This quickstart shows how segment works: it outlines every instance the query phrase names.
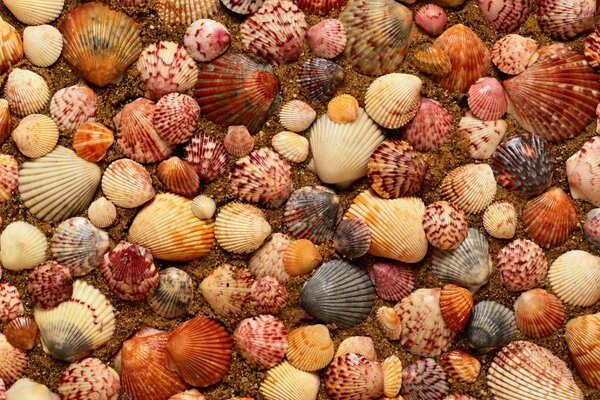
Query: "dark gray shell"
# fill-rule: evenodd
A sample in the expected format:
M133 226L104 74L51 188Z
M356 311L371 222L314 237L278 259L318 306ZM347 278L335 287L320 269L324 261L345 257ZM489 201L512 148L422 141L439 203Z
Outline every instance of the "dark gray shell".
M490 351L497 347L503 346L514 340L517 333L517 327L514 312L506 307L494 301L483 301L476 304L473 310L471 320L467 328L467 337L470 346L482 354Z
M371 243L371 239L370 230L367 224L362 220L355 218L349 218L342 220L338 226L333 241L335 250L341 255L350 259L355 259L364 256L369 250Z
M148 298L148 302L153 311L166 318L176 318L185 314L189 309L192 304L194 296L193 293L194 287L192 278L184 271L173 267L170 267L160 272L159 277L159 283L156 289Z

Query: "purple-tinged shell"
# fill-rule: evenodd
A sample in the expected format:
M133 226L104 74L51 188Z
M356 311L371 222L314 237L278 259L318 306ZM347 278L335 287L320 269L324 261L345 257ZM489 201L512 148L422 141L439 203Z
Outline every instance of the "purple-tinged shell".
M303 12L293 3L287 0L266 0L258 11L243 22L240 26L240 31L242 42L249 51L264 58L271 64L276 66L295 61L299 58L308 26Z
M426 4L421 7L418 10L415 14L415 23L420 28L428 35L433 36L438 36L443 32L447 22L447 16L445 10L439 6L434 4Z
M19 295L18 289L14 286L6 282L2 282L0 285L0 322L7 322L12 320L16 318L23 313L24 309Z
M536 0L537 10L537 20L542 32L558 40L569 40L581 33L593 30L595 26L596 4L596 0Z
M288 346L288 333L283 323L277 318L271 315L259 315L254 317L242 320L238 325L233 335L234 344L238 352L246 362L253 367L260 369L267 369L276 366L284 359Z
M301 88L311 100L318 102L328 102L333 96L337 88L344 82L346 74L340 66L329 60L322 58L312 58L305 62L299 70L297 77L297 82Z
M468 94L469 95L468 102L470 108L474 115L483 120L498 120L507 112L507 103L502 85L497 79L490 77L483 77L470 86Z
M214 60L222 54L228 49L231 42L231 37L226 27L222 24L216 21L208 19L199 19L192 23L187 29L185 33L183 42L187 52L195 61L202 62L208 62Z
M404 126L403 131L405 140L412 145L415 150L422 151L433 151L439 148L449 139L452 134L452 127L453 123L451 114L437 101L426 98L422 98L419 110L413 119Z
M199 178L195 170L190 164L176 156L174 156L164 161L159 164L157 169L158 177L168 191L178 194L191 198L197 193L200 187Z
M459 208L445 201L438 201L427 206L423 219L423 226L427 239L431 245L442 250L451 250L457 248L467 236L468 232L468 222L465 213Z
M221 0L221 3L230 10L238 14L252 14L259 10L265 0Z
M562 325L564 318L564 307L561 301L557 296L542 289L536 288L522 293L515 302L514 307L516 324L520 331L525 335L538 338L550 335L558 329Z
M598 180L600 175L600 137L594 136L585 143L582 148L570 157L566 163L566 169L571 195L575 199L582 199L592 204L597 207L600 206L600 188L598 184Z
M284 215L287 227L291 234L298 239L307 239L316 244L320 244L330 239L334 236L336 227L341 220L343 215L343 208L337 195L331 190L322 186L308 186L299 189L293 192L286 204Z
M412 269L405 265L399 262L394 262L387 261L383 262L377 262L372 265L369 271L369 276L375 286L375 290L378 296L385 300L392 301L399 301L410 294L414 287L414 274Z
M335 357L325 372L324 384L328 395L332 400L348 400L373 399L381 397L384 393L384 381L383 372L380 364L375 361L371 361L360 355L353 353L349 353Z
M22 377L27 367L27 356L25 352L14 347L8 342L3 334L0 334L0 381L9 386Z
M494 301L481 301L474 306L472 316L466 332L469 345L479 353L486 353L491 351L497 347L503 346L511 342L515 337L517 333L517 329L514 312L506 307Z
M28 290L31 296L32 303L37 307L48 309L56 306L62 302L67 300L71 297L73 290L73 278L70 270L54 261L50 261L40 265L33 270L28 278Z
M314 54L318 57L329 59L335 58L343 52L346 46L348 38L346 30L341 22L336 19L325 19L309 29L307 33L307 39L310 47Z
M402 393L407 400L443 400L450 390L447 375L443 368L431 358L425 358L417 361L402 370Z
M472 158L478 160L482 160L490 158L494 153L507 132L508 126L507 122L501 119L494 121L485 121L477 118L468 111L465 116L460 119L458 126L459 132L466 137L469 143L469 153Z
M492 169L498 185L508 189L513 190L528 198L540 194L551 186L554 169L555 159L549 144L537 134L527 134L513 137L499 146L496 150L492 160Z
M585 238L592 252L593 252L597 255L600 254L600 208L596 208L587 213L586 219L585 223L583 227Z
M177 318L187 313L192 305L194 298L194 284L192 279L189 274L179 268L170 267L160 272L158 276L159 283L156 289L148 298L148 302L152 310L157 314L166 318Z
M478 359L470 354L459 350L453 350L440 356L438 361L447 373L451 379L468 383L475 383L481 371L481 365Z
M516 75L523 72L538 59L538 47L536 42L532 39L521 36L517 34L509 34L497 41L493 46L491 52L491 59L495 66L502 72L512 75Z
M494 29L501 32L510 32L515 30L523 24L527 18L529 10L529 0L478 0L479 7L483 15L485 21Z
M394 308L400 317L403 328L401 339L401 344L404 349L412 354L422 356L429 357L436 356L447 350L450 346L455 334L446 324L441 311L439 302L441 289L435 288L433 289L419 289L409 295L396 304Z
M284 284L279 282L277 279L271 276L266 276L258 279L252 284L250 298L250 303L257 312L261 314L280 314L287 304L288 298L287 292Z
M519 291L531 289L539 285L546 277L548 270L547 261L543 249L533 242L525 239L518 239L509 243L498 252L497 265L500 271L503 284L508 291Z
M115 370L105 364L100 360L96 358L87 358L83 360L72 364L61 375L60 383L58 390L61 400L80 400L84 399L111 400L118 400L121 391L121 387L119 375Z
M196 101L192 98L186 95L178 93L170 93L160 98L156 105L153 117L153 123L156 130L162 139L170 143L177 144L185 142L192 137L197 126L199 116L201 111Z
M287 282L291 277L286 271L284 263L284 256L287 248L291 242L289 235L278 233L274 233L269 241L253 254L248 263L248 267L253 274L258 278L269 276L275 277L279 281L283 283Z
M352 259L358 258L364 256L370 248L371 240L370 230L367 224L362 220L355 218L348 218L340 221L333 238L333 244L336 251L341 255L347 258Z
M223 138L223 143L227 151L232 155L236 157L243 157L249 154L252 150L255 141L245 126L229 126L227 135Z
M193 137L185 148L185 159L195 170L201 182L210 182L218 178L225 170L227 158L225 148L221 141L214 137L200 133Z
M231 169L230 180L231 188L238 199L249 202L258 203L269 208L274 208L278 207L287 200L291 192L291 169L287 162L281 158L274 151L269 148L264 147L254 151L247 156L238 160Z
M586 38L584 46L584 54L590 67L592 67L596 72L600 71L600 26L598 26L594 32L593 32Z
M244 268L237 269L229 264L222 264L213 270L200 284L199 289L202 295L217 315L227 317L234 316L240 313L250 296L250 291L253 281L252 275L248 269Z
M32 319L28 317L18 317L8 323L5 330L6 340L17 349L25 351L33 349L37 343L38 329L36 322Z
M83 84L79 84L73 86L61 89L54 94L50 103L50 114L52 118L61 129L75 130L82 124L86 122L95 122L98 98L94 90Z

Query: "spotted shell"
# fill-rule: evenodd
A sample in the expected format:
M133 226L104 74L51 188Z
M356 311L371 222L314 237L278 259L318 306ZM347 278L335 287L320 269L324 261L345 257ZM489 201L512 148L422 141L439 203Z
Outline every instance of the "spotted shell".
M518 239L511 242L501 249L498 254L498 268L500 271L503 284L508 291L518 291L531 289L537 286L545 279L548 269L546 258L543 250L533 242L525 239Z
M256 12L263 4L264 0L222 0L221 3L230 10L238 14L251 14Z
M481 212L487 208L492 202L496 193L496 183L492 169L488 164L468 164L457 168L448 173L442 182L440 189L443 198L457 206L467 213L472 214L476 214Z
M468 223L465 213L459 208L445 201L438 201L427 206L423 218L423 227L428 241L435 247L442 250L451 250L457 248L467 236L468 232Z
M76 85L61 89L54 94L50 102L50 114L61 129L76 130L80 125L86 122L94 122L96 118L98 97L94 90L82 84Z
M431 36L438 36L443 32L447 21L447 15L443 8L434 4L426 4L421 7L418 10L415 14L415 22L417 26L427 34Z
M538 55L537 51L538 47L536 42L532 39L521 36L517 34L510 34L503 37L495 43L491 50L491 59L495 66L501 71L507 74L513 75L517 75L523 72L538 59Z
M226 27L222 24L216 21L208 19L197 19L186 30L183 41L186 51L195 61L202 62L208 62L217 58L227 50L231 42L231 37Z
M484 160L490 158L494 153L507 132L508 126L506 120L485 121L477 118L468 111L465 116L460 119L458 126L459 132L466 137L469 143L468 151L471 157L477 160Z
M588 36L585 41L584 48L584 54L586 58L589 65L596 71L598 71L600 67L600 32L599 28L595 28L597 29Z
M252 307L257 313L264 314L272 314L274 315L282 313L286 306L288 301L288 295L284 284L280 282L275 278L270 276L266 276L256 279L252 284L250 296L250 303Z
M27 367L27 356L25 352L14 347L7 341L5 335L0 334L0 380L3 380L2 385L11 385L23 376Z
M328 395L332 400L341 400L349 398L377 398L384 394L384 383L383 372L380 364L369 360L361 356L354 353L348 353L343 355L336 357L328 367L325 374L324 384Z
M286 272L285 263L285 253L287 249L292 241L288 235L277 232L272 235L270 239L258 250L254 253L248 262L248 267L253 274L259 278L271 276L284 283L290 279L290 275Z
M515 234L517 226L518 220L515 208L512 203L506 202L495 202L488 207L484 213L483 218L483 224L487 233L496 238L505 239L511 239Z
M411 144L415 150L422 151L433 151L445 144L452 134L453 119L449 112L437 101L426 98L422 98L419 110L413 119L403 128L404 140Z
M200 133L193 137L185 148L185 159L195 170L201 182L210 182L218 178L224 172L227 158L224 145L215 137Z
M514 306L516 323L520 331L529 336L538 338L550 335L558 329L562 324L565 315L563 304L556 296L542 289L536 288L522 293L515 302Z
M16 318L24 312L24 308L20 299L20 295L18 289L14 286L6 282L2 282L0 285L0 322L8 322Z
M439 363L448 374L450 378L467 383L475 383L481 371L481 364L476 358L468 353L458 350L453 350L440 356Z
M568 40L573 38L580 33L593 30L595 27L595 15L596 11L594 2L587 0L573 0L569 1L553 0L536 0L538 24L543 32L555 39L562 40Z
M168 142L177 144L185 142L193 136L201 110L196 101L192 98L186 95L177 92L170 93L160 98L157 103L153 117L153 123L156 130L160 137Z
M223 316L234 316L240 313L245 304L249 299L250 291L253 281L252 275L248 269L244 268L237 269L229 264L222 264L213 270L201 283L199 287L201 293L216 314Z
M158 276L158 285L152 294L148 296L148 302L153 311L159 315L168 318L176 318L183 315L189 311L194 299L194 286L192 278L185 272L174 267L170 267L160 272Z
M583 227L585 237L588 244L593 253L598 254L600 253L600 218L598 215L600 210L596 208L588 212L587 214L585 223Z
M277 365L284 359L288 346L288 333L283 323L277 318L271 315L260 315L242 320L238 325L233 335L233 339L235 344L236 349L247 363L254 367L261 369L271 368Z

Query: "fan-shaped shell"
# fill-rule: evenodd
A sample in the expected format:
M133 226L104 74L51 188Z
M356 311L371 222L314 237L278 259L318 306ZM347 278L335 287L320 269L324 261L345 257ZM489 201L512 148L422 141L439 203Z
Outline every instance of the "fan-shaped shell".
M306 12L307 12L319 15L323 15L327 14L331 11L340 8L343 4L345 0L295 0L299 8Z
M27 0L3 0L4 4L18 20L27 25L39 25L49 23L55 20L61 13L63 9L65 1L63 0L49 0L45 1Z
M283 131L274 136L271 143L274 149L285 158L293 162L299 163L303 162L308 158L309 152L309 141L304 137L292 132Z
M230 203L221 209L216 219L215 228L215 236L217 241L221 247L228 251L240 254L247 254L252 252L259 248L267 237L271 234L271 228L265 217L264 213L256 207L247 204L237 203Z
M431 358L426 358L419 360L403 369L402 373L403 383L402 393L407 400L424 400L443 399L449 391L449 387L447 375L443 368Z
M407 266L400 263L384 262L376 262L370 267L369 276L375 287L377 295L385 300L392 301L399 301L410 294L414 287L414 275L412 270Z
M117 400L120 394L121 387L118 373L100 360L96 358L88 358L79 362L71 364L62 374L58 390L62 400L78 400L82 398L86 398L102 400Z
M339 254L350 259L353 259L361 257L367 253L371 244L371 236L369 228L366 223L359 219L355 218L348 218L341 221L337 228L333 241L334 248Z
M562 301L568 304L579 306L589 306L597 302L600 298L600 258L582 250L572 250L563 254L554 261L549 269L548 276L552 289Z
M516 75L523 72L538 59L538 47L536 42L532 39L521 36L517 34L510 34L503 37L494 44L491 51L491 59L495 66L502 72L512 75Z
M397 356L393 355L386 358L381 364L383 374L384 384L384 396L396 396L399 392L401 387L402 381L402 362Z
M580 33L593 30L595 25L596 2L588 0L536 0L538 23L542 31L555 39L562 40L568 40L573 38Z
M294 367L289 362L286 361L271 369L267 372L265 379L260 386L260 392L266 400L316 400L320 384L319 376L317 374L300 370Z
M0 99L0 144L3 144L11 133L12 126L12 122L9 107L8 101L4 99Z
M287 331L283 323L277 318L271 315L259 315L254 317L245 319L240 322L233 335L233 337L236 349L241 355L247 363L254 367L261 369L271 368L280 363L285 356L288 346L288 336Z
M0 284L0 322L8 322L23 314L24 310L22 303L20 299L20 295L18 289L14 286L8 283L4 282Z
M27 378L21 378L10 387L6 392L6 399L9 400L23 399L34 400L54 400L59 397L48 389L48 387L44 385L31 380Z
M324 325L306 325L293 330L288 335L288 348L286 355L289 362L295 367L302 370L311 372L320 370L328 365L334 357L334 344L330 336L328 328Z
M463 330L469 322L471 316L473 305L473 297L469 290L453 284L447 284L441 289L439 303L441 313L448 327L455 332L459 332Z
M481 301L475 305L470 323L467 328L467 338L470 346L480 353L487 353L497 347L505 345L513 340L517 333L517 327L513 311L494 301Z
M495 202L487 208L483 216L483 224L487 233L496 238L505 239L511 239L515 234L518 220L515 208L512 203L506 202Z
M427 34L431 36L438 36L443 32L447 21L447 16L445 10L441 7L434 4L426 4L421 6L415 14L415 22L417 26Z
M600 209L597 208L592 210L587 213L586 220L583 228L586 240L594 254L600 254L600 219L599 212L600 214Z
M299 239L286 246L283 258L284 268L288 275L293 276L306 275L316 268L322 261L322 257L317 247L310 240L304 239Z
M343 340L339 345L334 357L338 357L349 353L353 353L363 357L370 361L377 361L378 358L374 342L372 338L368 336L352 336Z
M250 134L248 130L245 126L229 126L227 135L224 137L223 142L224 146L230 154L236 157L243 157L249 154L253 149L255 140Z
M168 318L177 318L187 313L193 302L194 296L194 286L192 278L185 272L179 269L171 267L160 272L158 276L158 285L153 293L148 296L148 302L153 311L159 315Z
M581 199L590 202L596 207L600 206L600 189L597 180L600 173L599 163L600 137L594 136L585 143L580 150L571 156L566 163L566 170L571 194L574 199Z
M444 76L449 74L453 68L448 54L443 50L431 44L423 44L413 53L413 64L421 72L434 76Z
M584 48L584 54L586 58L588 63L594 70L598 72L600 65L600 28L595 28L597 29L588 36L585 41Z
M515 30L523 24L527 18L529 10L529 2L526 0L505 0L501 1L489 0L478 0L479 7L483 15L485 21L494 29L501 32L509 32Z
M490 158L494 153L507 132L508 125L505 120L488 121L480 120L468 111L465 116L460 119L458 127L460 133L467 137L469 144L469 153L471 157L478 160L482 160Z
M30 114L21 120L18 125L11 134L11 137L21 153L30 158L39 158L49 153L56 145L58 141L59 135L58 127L50 117L39 114Z
M198 195L193 199L192 204L192 211L197 218L204 219L209 219L213 217L215 213L216 209L216 204L214 200L210 197L205 195Z
M18 186L19 175L17 162L13 156L5 154L0 154L0 203L5 201L11 199L14 192Z
M285 252L291 241L288 235L280 233L274 233L269 241L253 254L248 263L249 268L255 276L259 278L266 277L274 277L279 281L284 283L288 281L290 277L286 272L284 262Z
M198 191L200 187L199 178L193 167L183 160L175 156L160 163L157 170L159 178L168 191L188 197L193 197Z
M298 72L297 78L297 82L300 87L307 95L310 99L316 102L325 102L332 98L338 86L342 84L345 79L345 73L342 67L329 60L321 58L311 58L304 63Z
M9 270L19 271L26 269L32 269L46 260L46 255L47 243L45 235L36 227L28 223L21 221L16 221L11 223L5 228L0 236L0 260L3 267Z
M221 3L230 10L238 14L251 14L256 12L263 4L264 0L221 0Z
M101 228L105 228L111 225L116 220L117 214L115 205L104 197L100 197L92 203L88 209L88 219L97 227Z
M251 287L250 302L251 306L257 313L264 314L274 314L274 315L282 313L286 306L288 301L288 295L284 284L280 282L275 278L271 276L265 276L255 280Z
M8 342L3 334L0 334L0 380L3 381L2 384L11 385L20 378L22 377L27 367L27 356L25 352L14 347Z
M165 140L170 143L182 143L188 140L192 137L197 126L198 118L200 114L201 110L197 103L192 97L178 93L171 93L162 97L157 103L153 118L153 124L158 134Z
M523 209L522 218L523 227L531 239L539 245L545 248L550 248L560 246L566 242L571 235L576 225L577 221L575 208L568 196L561 188L553 187L544 193L528 202Z
M327 393L330 399L334 400L353 399L371 399L378 398L384 394L384 380L383 371L380 364L369 360L364 357L354 353L348 353L335 358L326 370L324 382Z
M597 389L600 388L600 375L598 371L599 358L600 356L597 345L600 334L600 314L592 314L578 317L569 321L566 326L565 337L571 358L576 370L586 383Z
M23 47L23 43L19 34L14 27L2 19L0 17L0 37L2 44L0 47L0 71L3 73L9 69L13 65L20 61L22 59L24 51Z
M377 318L378 324L381 330L385 337L389 340L400 340L403 328L402 322L396 311L392 307L388 307L382 306L377 311Z
M404 139L412 145L416 150L423 151L434 151L443 145L451 137L453 122L452 117L448 111L437 101L426 98L422 98L419 110L415 116L403 129Z
M470 86L468 94L469 94L468 103L471 110L476 116L484 120L499 120L506 112L507 108L507 104L504 91L499 81L494 78L489 77L485 77L478 80Z
M385 75L376 79L368 88L365 96L365 110L374 121L384 128L395 129L402 127L414 117L419 110L420 104L420 92L422 84L421 80L415 75L394 73Z
M359 104L356 98L348 94L343 94L334 98L328 103L327 114L331 121L342 124L354 122L359 117Z
M83 84L76 85L61 89L54 94L50 103L50 114L59 127L63 129L73 130L77 129L80 125L86 122L94 122L96 115L98 98L94 90Z
M63 38L61 33L54 27L50 25L43 25L39 26L31 26L24 29L23 34L23 49L28 60L34 65L40 67L48 67L55 63L61 55L63 47Z
M559 328L562 324L564 316L564 308L562 303L556 296L542 289L536 288L527 291L521 294L514 304L516 324L521 332L528 336L535 337L542 337L550 335Z
M525 239L518 239L509 243L499 251L497 265L500 271L503 284L508 291L518 291L531 289L539 285L545 278L548 270L546 258L543 250L537 244Z
M231 42L231 37L226 27L219 22L207 19L198 19L191 24L187 29L183 41L187 53L196 61L201 62L206 62L214 60L227 50Z
M427 206L422 221L424 230L428 241L436 248L443 250L451 250L457 248L467 236L468 232L468 223L465 213L459 208L445 201L438 201Z
M4 91L4 96L8 102L11 113L17 116L22 117L32 114L43 112L46 108L50 99L50 94L48 85L43 77L32 71L16 68L11 71L6 80Z
M48 309L57 306L62 302L67 300L72 296L73 286L73 280L71 271L67 268L54 261L51 261L40 265L34 269L27 279L27 287L31 297L32 303L37 307Z
M218 178L224 171L227 159L224 145L215 137L199 133L192 138L189 143L185 148L185 159L195 170L201 182L210 182Z
M304 102L299 100L291 100L283 105L279 114L279 120L283 127L288 130L294 132L301 132L309 128L316 118L316 111L311 106Z
M222 316L234 316L240 313L240 312L250 296L250 291L253 281L252 275L248 269L244 268L236 269L229 264L222 264L213 270L201 283L199 287L200 291L215 313Z
M114 142L114 136L112 131L100 123L92 122L88 122L79 126L73 136L73 148L79 157L90 162L97 162L103 159L108 149Z
M197 20L211 16L219 10L219 0L156 0L153 5L162 21L168 26L175 25L188 25Z
M479 375L481 368L480 362L473 356L468 353L458 350L453 350L440 356L439 363L452 379L468 383L475 383Z
M341 54L345 48L347 43L347 33L342 23L336 19L325 19L320 22L309 29L306 36L310 47L314 54L318 57L330 59L334 58Z
M440 191L444 199L452 203L460 208L467 213L476 214L486 209L492 202L496 193L496 183L492 169L488 164L468 164L457 168L448 173L441 184Z
M127 208L135 208L140 206L152 199L155 195L155 191L152 185L152 180L150 175L142 165L130 159L120 159L110 164L103 174L102 183L102 190L106 197L118 207Z
M34 320L28 317L18 317L8 323L5 331L6 339L11 345L20 350L26 351L34 348L37 342L38 328Z

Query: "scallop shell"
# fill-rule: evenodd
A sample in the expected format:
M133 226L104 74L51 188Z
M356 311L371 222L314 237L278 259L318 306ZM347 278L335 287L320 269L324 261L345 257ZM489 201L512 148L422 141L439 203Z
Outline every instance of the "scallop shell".
M280 233L274 233L269 241L253 254L248 263L249 268L255 276L259 278L270 276L284 283L288 281L290 277L285 270L284 260L285 252L291 241L288 235Z
M431 44L423 44L413 53L413 64L421 72L434 76L444 76L449 74L452 69L450 58L445 51Z
M3 281L0 285L0 322L8 322L14 319L23 314L24 310L20 297L18 289L14 286Z
M252 307L257 313L264 314L272 314L274 315L282 313L286 306L288 301L288 295L284 284L280 282L275 278L271 276L267 276L256 279L251 287L250 302Z
M400 318L394 309L395 308L385 307L380 307L377 311L377 319L380 329L384 335L388 340L400 340L403 328L402 322Z
M586 58L589 65L596 71L598 71L600 66L600 32L599 28L595 28L597 29L588 36L585 41L584 48L584 54Z
M32 303L37 307L48 309L58 306L61 302L66 301L72 296L73 288L73 278L70 270L54 261L51 261L40 265L34 269L28 278L27 287L30 294Z
M578 250L571 250L558 257L552 264L548 272L548 276L552 289L563 302L577 306L590 306L597 302L600 298L600 258L584 251Z
M448 111L437 101L426 98L422 98L420 108L415 116L403 129L404 139L412 145L416 151L434 151L443 145L451 137L453 122L452 117Z
M350 353L353 353L363 357L370 361L377 361L377 355L374 343L372 338L368 336L352 336L343 340L340 344L334 356L334 358Z
M58 27L64 38L63 58L87 81L98 86L105 86L119 80L127 68L137 60L142 50L142 44L138 25L133 19L121 12L111 10L107 5L96 2L88 2L77 7L67 14ZM108 38L105 32L111 32Z
M382 257L389 258L404 262L415 263L423 259L426 255L428 244L422 224L422 220L425 211L425 207L421 199L416 197L406 197L390 200L380 199L371 190L363 192L356 197L344 217L352 217L360 219L368 225L371 232L371 246L369 250L369 254Z
M378 296L385 300L392 301L399 301L410 294L414 287L414 275L412 270L407 266L399 263L383 262L376 262L370 267L369 276L373 283Z
M600 209L596 208L588 212L587 214L585 223L583 227L585 237L588 244L590 248L595 255L600 254L600 217L598 216Z
M598 372L598 364L599 352L597 347L598 339L600 336L600 314L592 314L578 317L571 320L566 324L565 339L575 368L584 381L589 385L597 389L600 388L600 375ZM567 376L571 376L569 371ZM564 366L564 370L568 370Z
M331 121L342 124L355 122L359 115L359 105L357 99L351 95L347 94L343 94L334 98L328 103L327 114Z
M224 172L227 159L224 146L219 140L214 137L203 134L199 134L194 136L185 148L185 159L195 170L201 182L210 182L218 178Z
M468 235L468 223L465 213L459 208L445 201L438 201L426 207L422 222L424 230L428 241L436 248L443 250L448 250L457 249Z
M322 257L317 247L310 240L304 239L299 239L289 244L285 249L283 258L284 268L287 274L291 276L295 276L306 275L316 268L322 261Z
M222 264L213 270L201 283L199 287L201 293L216 314L222 316L234 316L240 313L250 295L250 291L253 281L252 275L248 269L244 268L236 269L229 264Z
M34 66L41 67L48 67L55 63L59 58L62 52L63 46L63 38L61 33L54 27L50 25L42 25L40 26L31 26L24 29L23 34L23 47L26 57Z
M431 358L426 358L419 360L403 369L402 374L403 385L402 393L407 400L427 400L442 399L448 394L449 390L447 375L443 368Z
M324 263L308 281L303 288L301 295L301 305L310 314L316 318L327 323L334 323L340 328L348 328L358 324L365 320L371 310L375 296L373 285L364 271L358 267L343 261L335 260Z
M494 29L501 32L507 32L514 31L524 23L527 18L529 10L529 2L526 0L505 0L501 1L489 0L478 0L479 7L487 24L488 24Z
M239 254L247 254L252 252L259 248L267 237L271 234L271 228L262 211L256 207L250 205L239 203L230 203L221 209L216 219L215 228L215 236L218 244L227 251Z
M309 152L309 141L304 137L292 132L283 131L274 136L271 143L274 149L283 157L293 162L299 163L303 162L308 158Z
M202 62L208 62L214 60L226 51L230 45L231 41L230 35L226 27L219 22L207 19L200 19L195 21L187 28L183 41L186 51L195 61Z
M4 73L13 65L17 63L22 59L24 51L21 37L15 28L0 17L0 37L2 44L0 47L0 72Z
M468 111L465 116L461 118L458 126L459 132L465 136L469 142L469 153L472 158L478 160L484 160L490 158L494 153L507 132L508 126L507 122L501 119L494 121L485 121L477 118Z
M407 53L413 35L414 27L412 13L408 8L392 0L350 0L340 15L339 19L344 25L348 33L348 42L345 49L345 54L353 67L363 74L372 75L381 75L395 71L399 67Z
M310 99L316 102L325 102L332 98L337 88L343 83L346 75L342 67L329 60L321 58L311 58L304 63L298 72L297 78L297 82L300 87L307 95Z
M519 291L532 289L540 284L545 279L548 269L546 257L543 250L533 242L525 239L517 239L504 246L498 253L497 266L501 274L502 283L508 291Z
M111 163L105 171L102 178L102 190L108 199L118 207L127 208L135 208L140 206L151 200L155 196L155 192L150 175L142 165L130 159L121 159Z
M3 0L4 4L19 21L26 25L39 25L49 23L58 18L63 9L65 1L61 0L35 1L37 0Z
M318 57L329 59L335 58L343 52L347 43L347 33L342 23L336 19L325 19L320 22L309 29L306 36L310 47L314 54Z
M166 189L173 193L180 194L187 197L193 197L198 191L200 187L199 178L193 167L183 160L174 156L160 163L157 169L159 179L162 182Z
M496 183L492 169L488 164L467 164L453 170L446 175L440 187L440 192L443 198L457 206L467 213L472 214L476 214L481 212L487 208L492 202L496 193Z
M11 132L12 126L12 122L9 107L8 101L4 99L0 99L0 145L4 143L9 136Z
M260 392L266 400L316 400L319 391L320 381L317 374L299 370L286 361L267 371L265 379L260 386Z
M481 364L476 358L468 353L458 350L453 350L440 356L439 363L448 374L450 378L467 383L475 383L481 371Z
M339 254L350 259L355 259L364 256L369 250L371 243L371 236L369 228L366 223L359 219L353 218L348 218L341 221L337 228L333 241L334 248Z
M18 317L7 324L5 332L6 336L6 341L16 348L25 351L33 349L37 343L38 327L34 320L28 317Z
M428 35L433 36L438 36L443 32L447 22L447 16L445 10L439 6L434 4L426 4L421 7L418 10L415 14L415 24Z
M206 255L214 243L213 220L200 220L191 212L191 200L172 194L164 193L156 196L153 201L141 210L136 216L129 229L128 241L138 244L150 250L154 258L169 261L188 261Z
M108 149L114 142L114 136L112 131L100 123L92 122L88 122L79 126L73 136L73 148L79 157L90 162L97 162L103 159Z
M340 8L346 0L295 0L299 8L306 12L319 15L325 15L332 11Z
M467 338L470 346L480 353L487 353L497 347L503 346L515 339L517 332L517 327L513 311L494 301L481 301L474 306L471 320L467 328Z
M383 374L384 384L384 396L388 397L391 396L396 396L399 392L401 387L402 381L402 364L399 358L393 355L386 358L381 364Z
M495 202L487 208L483 216L483 224L488 234L489 234L493 237L503 239L511 239L515 234L518 220L515 208L512 203L506 202Z
M277 318L271 315L260 315L242 320L238 325L233 335L235 346L237 351L248 364L256 368L263 369L271 368L281 363L285 356L288 346L288 336L287 331L283 323Z
M178 93L171 93L162 97L157 103L153 118L153 123L157 132L162 138L168 142L177 144L185 142L193 136L201 110L196 101L189 96Z
M71 362L84 358L96 349L110 340L115 330L115 316L114 309L111 304L99 290L83 281L77 279L73 286L73 295L69 300L50 310L45 310L38 308L34 308L34 318L39 328L44 350L56 359Z
M167 26L178 25L188 25L197 20L211 16L219 10L219 0L156 0L153 5L160 18Z
M216 204L214 200L210 197L203 195L199 195L193 199L191 208L195 216L201 219L209 219L213 217L216 211Z
M600 149L600 138L595 136L585 143L580 150L571 156L566 163L566 170L571 194L574 199L581 199L587 201L597 207L600 206L600 191L597 186L596 181L597 177L600 173L600 168L598 168L598 149Z
M59 137L59 131L57 126L51 118L47 116L38 114L31 114L21 120L19 124L12 132L11 137L15 143L20 152L26 156L32 158L39 158L49 153L57 144Z
M253 149L255 140L250 134L248 130L245 126L229 126L227 135L224 137L223 142L224 146L230 154L236 157L243 157L249 154Z
M82 398L94 398L106 400L117 400L119 396L121 388L119 376L115 370L105 364L100 360L96 358L88 358L79 362L71 364L61 375L60 383L58 390L62 400L78 400Z
M77 129L80 125L86 122L94 122L96 115L98 98L94 90L83 84L76 85L61 89L54 94L50 103L50 114L52 118L61 129L73 130Z
M44 78L32 71L15 68L9 74L4 87L4 96L8 102L11 112L18 117L24 117L28 115L43 112L46 108L50 99L50 94L48 85Z
M485 77L478 80L470 86L468 94L468 103L471 110L475 116L484 120L498 120L506 113L507 107L507 103L502 86L499 81L494 78L489 77Z
M523 72L538 59L538 47L536 42L532 39L521 36L517 34L510 34L503 37L495 43L491 50L491 59L494 64L501 72L512 75L517 75Z
M365 110L376 123L385 128L392 129L396 129L402 127L416 115L420 107L420 93L422 82L419 78L413 75L394 73L385 75L376 79L368 88L365 97Z
M6 200L11 199L14 192L18 186L19 180L18 164L13 156L5 154L0 154L0 204Z
M516 324L521 332L528 336L537 338L551 335L554 332L561 326L564 318L564 308L562 302L554 295L542 289L536 288L525 292L521 294L514 304Z
M188 312L193 302L194 296L193 291L194 287L192 278L185 272L174 267L170 267L160 272L158 276L158 285L153 293L148 296L148 302L153 311L159 315L166 318L176 318L181 316Z
M256 12L263 4L264 0L221 0L221 3L230 10L238 14L252 14Z
M302 132L309 128L316 118L317 115L315 110L311 106L304 102L299 100L291 100L282 106L279 116L279 121L284 128L292 132Z
M11 385L16 381L23 376L27 367L27 357L25 352L14 347L8 342L3 334L0 334L0 380L3 381L3 385Z
M595 27L595 21L596 5L595 1L585 0L536 0L538 24L543 32L555 39L562 40L570 40L580 33L593 30Z
M7 225L0 236L0 260L4 268L14 271L19 271L27 269L32 269L46 260L46 251L48 246L46 236L36 227L28 223L21 221L16 221Z
M355 353L347 353L347 354L336 357L328 367L326 371L324 380L325 388L330 399L334 400L353 399L372 399L380 397L384 392L384 382L383 371L380 364L369 360Z
M288 334L288 349L286 354L289 362L295 367L302 370L310 372L314 372L326 367L330 363L334 356L334 344L330 336L328 328L324 325L306 325L293 330Z
M453 284L447 284L441 290L439 303L442 315L448 327L455 332L461 332L467 325L471 316L473 305L473 297L470 292L466 289Z

